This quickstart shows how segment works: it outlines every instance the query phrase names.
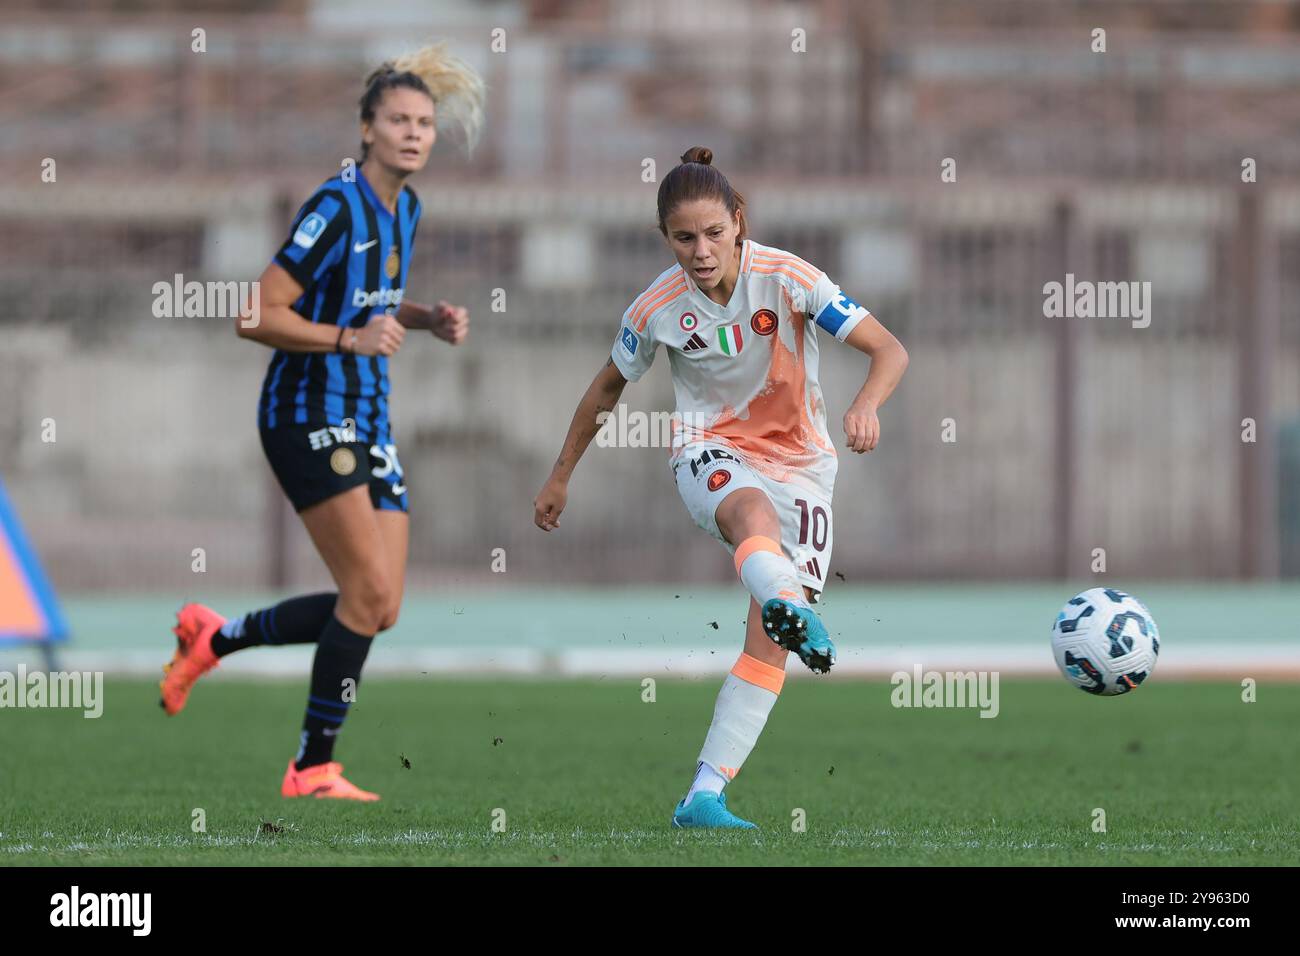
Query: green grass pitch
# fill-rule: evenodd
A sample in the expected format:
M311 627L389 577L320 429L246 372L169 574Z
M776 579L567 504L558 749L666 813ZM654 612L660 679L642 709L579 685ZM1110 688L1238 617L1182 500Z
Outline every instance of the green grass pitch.
M108 678L103 717L90 720L71 710L8 710L0 714L0 863L132 865L383 864L663 865L726 864L1190 865L1299 863L1300 686L1260 684L1257 703L1244 703L1236 683L1151 683L1125 698L1095 699L1054 680L1003 681L999 717L981 720L976 710L894 709L886 681L804 680L789 682L757 749L729 790L731 806L763 827L758 833L674 832L668 816L687 783L710 718L718 681L658 680L654 703L643 702L640 680L365 680L337 753L352 780L385 798L370 806L278 797L279 779L294 748L306 690L302 682L220 679L201 682L180 717L167 719L157 706L156 683ZM1093 830L1094 808L1106 813L1106 833ZM205 811L206 833L191 829L197 807ZM806 815L806 832L793 832L796 808ZM491 829L497 808L504 811L505 832Z

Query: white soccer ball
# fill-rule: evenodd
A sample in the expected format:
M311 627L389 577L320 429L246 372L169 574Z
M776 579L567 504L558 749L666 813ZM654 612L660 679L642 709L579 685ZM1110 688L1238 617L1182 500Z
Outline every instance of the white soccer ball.
M1133 595L1111 588L1094 588L1083 592L1070 600L1059 613L1052 630L1052 646L1056 663L1067 680L1084 691L1097 695L1110 696L1129 692L1149 678L1154 670L1160 646L1157 626L1147 607Z

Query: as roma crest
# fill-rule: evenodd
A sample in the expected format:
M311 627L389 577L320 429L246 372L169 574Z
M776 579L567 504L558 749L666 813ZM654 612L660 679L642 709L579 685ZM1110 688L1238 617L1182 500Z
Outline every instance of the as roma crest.
M760 309L754 313L751 319L751 328L757 334L763 336L769 335L777 328L778 322L776 314L770 309Z

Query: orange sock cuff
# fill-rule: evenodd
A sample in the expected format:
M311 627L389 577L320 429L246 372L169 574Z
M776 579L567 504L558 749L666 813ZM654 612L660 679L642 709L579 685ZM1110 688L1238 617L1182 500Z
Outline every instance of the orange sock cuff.
M736 550L734 557L734 566L738 575L742 565L752 554L758 551L768 551L779 555L783 554L780 544L769 537L762 535L754 535L742 541Z
M742 652L730 673L742 680L780 695L785 677L785 669L762 662L746 653Z

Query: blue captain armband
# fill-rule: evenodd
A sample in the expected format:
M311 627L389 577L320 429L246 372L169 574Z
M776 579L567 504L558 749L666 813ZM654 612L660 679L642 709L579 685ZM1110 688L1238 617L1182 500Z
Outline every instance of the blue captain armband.
M868 310L855 302L841 291L833 297L818 314L815 319L817 325L841 341L855 325L869 314ZM845 323L849 323L846 329Z

